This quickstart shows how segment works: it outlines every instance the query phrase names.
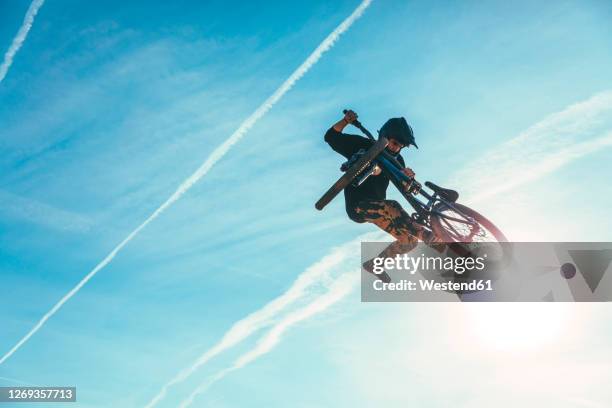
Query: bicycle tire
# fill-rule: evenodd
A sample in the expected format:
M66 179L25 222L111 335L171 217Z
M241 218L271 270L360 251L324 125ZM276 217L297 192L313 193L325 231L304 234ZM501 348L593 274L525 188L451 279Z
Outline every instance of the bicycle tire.
M473 218L479 225L483 227L491 233L497 242L509 242L500 229L487 218L476 211L464 205L456 203L452 203L456 208L465 214ZM430 220L433 231L437 236L446 242L465 242L454 239L452 235L446 230L442 224L440 215L432 215ZM441 207L448 207L443 203L439 203L434 207L434 211L441 211Z
M316 210L321 210L330 202L357 176L369 165L371 161L379 155L386 147L388 143L388 140L384 138L380 138L372 147L343 174L321 197L315 204Z

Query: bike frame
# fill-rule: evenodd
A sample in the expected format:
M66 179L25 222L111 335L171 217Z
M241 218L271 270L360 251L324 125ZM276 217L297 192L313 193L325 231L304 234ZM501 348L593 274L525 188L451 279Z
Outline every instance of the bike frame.
M404 174L401 168L382 154L373 161L380 167L382 171L398 189L403 196L413 208L415 212L412 216L414 220L431 228L429 220L431 215L435 215L449 220L477 225L477 223L470 217L464 214L451 202L441 197L436 192L432 195L422 190L422 188L418 187L418 194L425 198L427 202L422 201L411 192L417 182L419 187L420 183ZM447 206L463 217L463 219L458 219L447 215L434 209L434 205L439 202Z

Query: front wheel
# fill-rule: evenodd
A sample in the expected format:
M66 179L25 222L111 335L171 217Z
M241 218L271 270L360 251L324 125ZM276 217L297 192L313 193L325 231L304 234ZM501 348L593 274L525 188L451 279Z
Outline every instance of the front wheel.
M370 163L387 147L388 140L382 136L378 141L371 146L366 153L355 162L328 190L316 203L314 207L318 210L321 210L335 197L358 176L361 172L365 170Z

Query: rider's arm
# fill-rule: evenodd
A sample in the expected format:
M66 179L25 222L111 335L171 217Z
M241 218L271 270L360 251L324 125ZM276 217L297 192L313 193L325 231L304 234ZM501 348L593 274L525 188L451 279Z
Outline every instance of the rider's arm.
M350 110L347 110L343 118L335 124L333 125L333 129L341 133L346 126L351 123L355 120L357 119L357 115L354 111Z
M341 120L335 123L332 127L336 131L341 133L345 127L349 124L343 117Z
M411 168L407 167L402 170L402 172L408 177L413 178L415 177L415 173L414 172Z
M405 165L405 162L402 156L400 155L397 156L397 161L401 164L403 168L402 171L406 176L413 178L415 177L415 174L413 170Z
M356 113L349 111L345 114L344 118L339 121L330 128L328 130L325 135L325 140L332 148L335 151L347 158L349 158L360 149L364 148L366 149L371 146L372 142L361 136L346 134L342 133L342 130L351 122L356 119Z
M368 149L372 144L372 142L364 137L356 135L340 133L333 126L327 130L324 139L329 144L332 149L343 156L348 159L354 154L361 149Z

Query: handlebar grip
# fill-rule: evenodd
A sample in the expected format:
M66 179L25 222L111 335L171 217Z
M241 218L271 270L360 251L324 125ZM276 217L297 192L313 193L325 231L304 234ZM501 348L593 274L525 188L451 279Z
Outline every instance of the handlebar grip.
M362 126L359 120L355 119L354 121L349 124L351 124L361 129ZM342 113L346 115L349 110L347 109L343 109Z

